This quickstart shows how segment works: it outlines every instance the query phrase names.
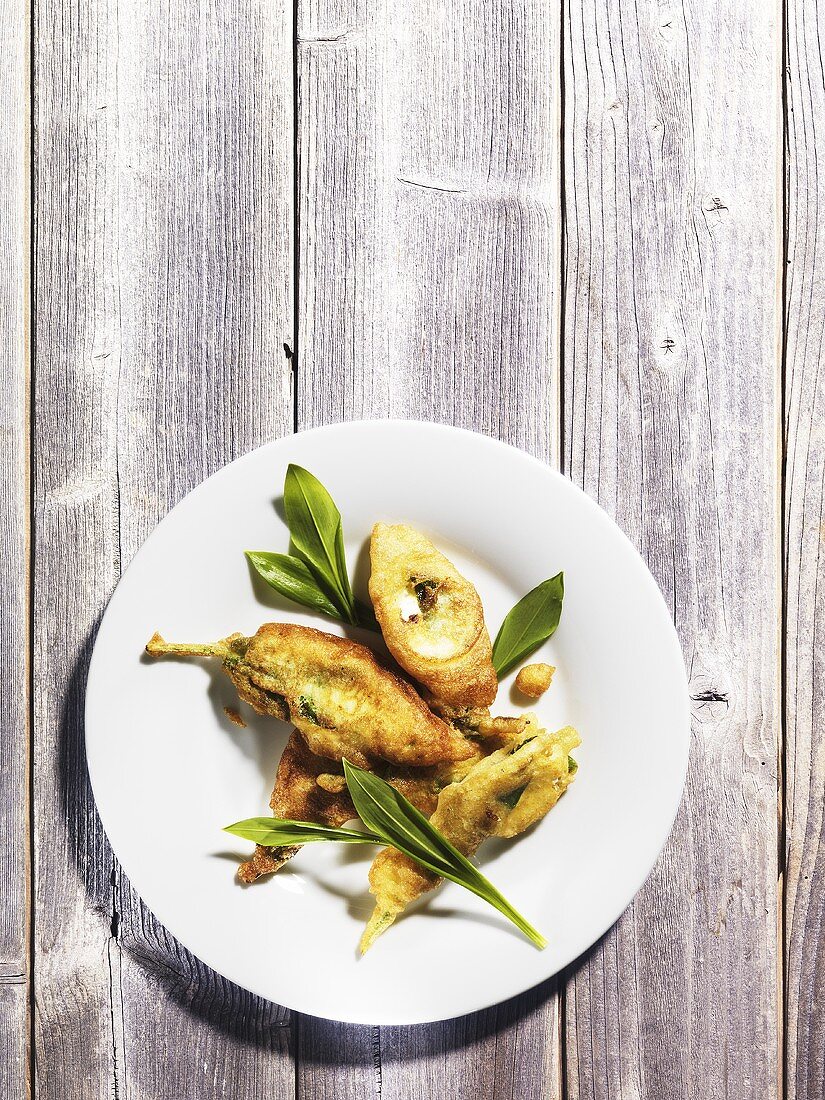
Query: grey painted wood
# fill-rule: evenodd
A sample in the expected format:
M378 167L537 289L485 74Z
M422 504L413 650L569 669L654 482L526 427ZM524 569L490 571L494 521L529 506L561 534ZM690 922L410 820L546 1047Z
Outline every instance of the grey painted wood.
M825 920L825 654L822 632L825 614L825 558L822 553L825 524L823 489L825 482L825 376L822 369L825 332L825 270L821 211L825 202L825 184L821 169L823 127L825 123L825 90L821 51L825 25L825 10L818 4L792 0L787 9L787 225L788 229L786 386L786 571L787 593L786 632L786 860L785 873L786 1083L788 1100L825 1097L825 948L822 931Z
M548 460L557 449L558 233L558 10L534 0L480 4L421 0L405 5L300 0L298 7L298 146L299 170L298 426L360 417L398 416L431 419L471 427L514 443ZM554 987L550 984L510 1005L442 1025L408 1029L356 1028L301 1018L299 1033L299 1094L303 1097L509 1096L515 1071L521 1098L558 1095L557 1010Z
M114 863L93 805L83 754L82 705L87 664L99 616L122 568L158 519L190 488L233 457L291 429L290 368L283 349L292 334L290 13L282 6L239 0L235 4L109 5L104 0L88 5L36 4L36 331L34 701L35 806L35 903L37 1091L42 1098L280 1097L294 1092L294 1064L288 1046L288 1016L232 986L195 960L154 922Z
M23 1096L28 1074L28 920L27 909L29 840L28 835L28 561L27 348L28 212L29 191L27 153L28 31L25 4L13 0L3 7L4 46L0 68L0 95L5 106L6 122L0 129L0 502L0 659L2 670L0 678L0 885L0 1096Z
M778 736L780 725L779 649L778 376L781 201L778 197L780 9L766 0L744 6L734 0L663 5L566 0L565 143L566 283L564 341L564 469L614 516L644 554L675 617L689 673L694 731L687 791L673 834L650 880L617 926L571 971L566 997L567 1087L568 1097L693 1097L766 1098L779 1096L777 889Z

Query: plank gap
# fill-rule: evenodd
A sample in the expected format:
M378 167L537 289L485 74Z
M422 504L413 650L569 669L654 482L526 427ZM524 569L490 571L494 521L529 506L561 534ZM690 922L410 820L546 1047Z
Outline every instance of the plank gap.
M787 777L788 727L788 568L787 457L788 434L787 415L788 311L788 274L790 225L788 155L788 91L785 76L788 65L788 0L778 0L780 47L778 54L779 71L778 76L780 128L778 167L781 220L781 238L779 246L780 345L778 359L779 499L779 560L778 564L780 621L779 720L779 740L777 758L779 785L779 809L777 825L778 904L777 909L777 1015L779 1048L777 1089L780 1100L789 1100L788 1077L787 903L787 875L786 871L788 844L787 824L788 802Z

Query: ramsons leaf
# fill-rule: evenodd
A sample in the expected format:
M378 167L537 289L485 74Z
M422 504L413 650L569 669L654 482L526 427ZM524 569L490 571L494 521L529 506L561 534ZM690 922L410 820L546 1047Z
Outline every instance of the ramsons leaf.
M339 611L317 584L307 565L300 559L291 555L261 551L246 551L246 557L259 575L277 592L294 602L313 609L333 618L339 618Z
M344 551L341 515L330 495L321 482L308 471L291 463L287 470L284 486L284 507L293 545L298 556L306 563L310 570L328 591L341 616L351 623L355 622L354 600L348 576Z
M499 678L503 677L534 651L555 632L560 619L564 595L564 577L562 572L543 582L524 596L506 616L493 645L493 664Z
M348 789L358 815L370 831L432 873L461 885L490 904L509 919L539 948L545 948L547 941L499 892L479 870L464 856L401 794L379 777L352 764L344 758L343 763Z
M317 824L274 817L261 817L247 819L226 827L224 831L261 845L276 847L320 841L335 841L349 843L381 843L381 838L368 832L329 827Z

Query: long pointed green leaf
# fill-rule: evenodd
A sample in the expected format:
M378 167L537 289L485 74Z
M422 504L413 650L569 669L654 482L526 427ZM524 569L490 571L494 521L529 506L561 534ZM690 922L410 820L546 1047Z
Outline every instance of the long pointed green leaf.
M345 561L342 524L340 513L326 488L308 471L297 465L289 464L284 485L284 507L292 541L297 553L317 575L323 579L335 595L340 611L345 614L350 622L354 621L354 603Z
M504 676L536 649L554 633L560 620L564 595L564 577L562 572L544 581L528 593L513 607L504 620L493 645L493 664L499 677Z
M355 613L357 625L362 627L380 633L380 629L372 606L367 604L356 598L354 602L355 606Z
M357 813L369 830L381 836L384 842L405 854L435 875L448 879L466 888L493 906L510 920L539 948L545 948L547 941L500 893L478 869L463 855L401 794L379 777L356 766L344 759L343 764L347 785Z
M334 841L348 843L382 843L381 837L369 832L329 827L312 823L274 817L261 817L247 819L226 827L224 831L261 845L277 847L296 844L303 844L315 841Z
M277 592L294 602L321 612L329 617L340 619L340 613L338 609L318 586L314 577L305 563L300 559L290 555L260 551L245 551L246 557L259 575Z

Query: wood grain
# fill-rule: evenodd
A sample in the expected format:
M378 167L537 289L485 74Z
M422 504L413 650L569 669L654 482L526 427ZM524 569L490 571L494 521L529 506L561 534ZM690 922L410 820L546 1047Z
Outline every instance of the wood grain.
M28 678L28 464L27 421L28 349L27 345L29 224L28 107L28 23L26 5L16 0L2 4L4 47L0 64L0 93L6 110L6 122L0 129L0 501L0 669L0 835L3 844L0 853L0 1095L22 1097L26 1092L28 1037L28 874L29 848L28 825Z
M415 417L466 426L507 440L545 459L554 459L557 447L558 233L558 10L532 0L486 3L419 0L405 6L329 0L301 0L298 6L298 151L299 167L298 424L302 427L356 417ZM358 1028L300 1019L299 1094L303 1097L509 1096L516 1067L521 1098L558 1095L557 1013L554 986L548 985L503 1007L442 1025L410 1029Z
M768 1098L778 1096L777 945L777 851L779 691L778 340L781 313L777 301L782 207L777 195L780 10L772 1L641 5L614 0L602 5L566 0L565 151L566 279L564 342L564 469L614 516L644 554L672 610L683 645L693 701L692 753L686 794L670 842L632 908L572 972L566 989L567 1092L571 1098L624 1097Z
M786 863L785 870L786 1084L788 1100L825 1097L825 950L822 933L825 910L825 653L822 631L825 620L825 433L825 377L822 370L825 329L825 269L821 210L825 207L825 185L819 164L825 125L825 84L821 54L825 25L825 7L793 0L787 6L787 188L786 377L786 482L785 486L786 548Z
M19 1100L30 1095L28 1046L29 1032L27 1021L28 1013L27 985L22 981L14 984L0 983L0 1061L0 1095L11 1100Z
M820 45L825 30L819 0L788 0L785 575L787 584L785 896L777 888L780 570L777 203L779 0L539 4L539 0L297 0L296 87L292 83L292 8L256 0L140 6L135 0L35 0L35 323L33 683L35 1035L38 1091L45 1099L267 1097L476 1097L769 1100L779 1094L782 959L776 924L783 914L787 1100L825 1098L823 822L825 779L822 538L825 527L825 388L820 367L825 326L818 166L825 106ZM290 1015L217 978L151 919L111 857L87 784L82 723L85 672L99 617L122 568L170 505L228 459L293 427L359 417L406 416L455 423L505 439L563 468L616 517L646 557L674 613L690 673L694 737L687 793L670 844L626 917L568 973L562 1002L553 983L481 1014L425 1028L353 1028ZM26 610L25 311L25 9L6 0L0 83L11 124L0 132L0 458L1 684L0 767L0 1095L20 1096L27 1083L26 886ZM298 283L292 286L292 136L298 156ZM298 330L297 389L290 399L294 291ZM563 78L563 177L557 118Z
M83 754L82 706L87 664L100 614L122 568L160 517L190 488L236 455L291 429L290 366L283 350L292 333L290 13L282 6L248 0L224 4L63 3L36 5L37 64L35 542L35 900L37 1088L41 1097L279 1097L295 1090L285 1013L231 986L193 958L150 917L113 861L93 805Z
M554 455L557 373L550 369L555 357L558 265L557 14L533 0L485 5L420 1L405 6L333 5L306 0L299 4L299 158L301 167L299 336L302 344L299 421L306 424L360 416L413 416L467 426L511 440L542 456Z

